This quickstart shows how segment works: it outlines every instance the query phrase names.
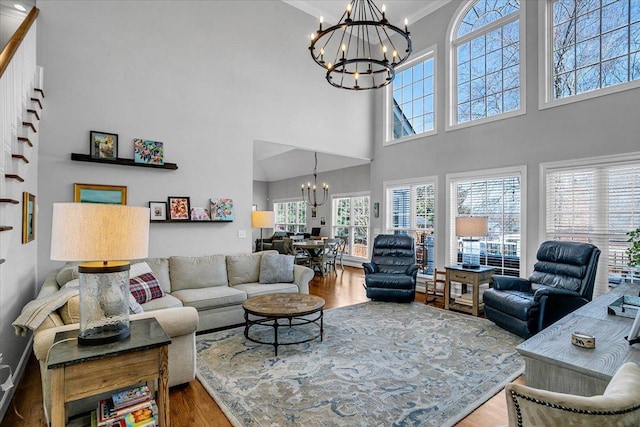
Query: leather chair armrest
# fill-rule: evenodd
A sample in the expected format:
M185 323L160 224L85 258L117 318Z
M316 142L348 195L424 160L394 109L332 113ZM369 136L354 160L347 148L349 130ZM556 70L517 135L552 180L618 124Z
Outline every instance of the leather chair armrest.
M540 315L538 321L538 329L542 330L559 320L568 314L588 303L588 300L575 291L559 288L546 287L536 290L534 296L534 300L540 302Z
M417 276L418 268L419 267L415 264L413 264L408 267L407 266L406 274L412 276Z
M368 274L370 274L378 272L377 264L376 266L375 264L368 262L370 263L364 263L362 264L364 269L365 275Z
M493 288L499 290L512 290L524 292L531 292L531 282L528 280L516 277L497 275L492 276Z

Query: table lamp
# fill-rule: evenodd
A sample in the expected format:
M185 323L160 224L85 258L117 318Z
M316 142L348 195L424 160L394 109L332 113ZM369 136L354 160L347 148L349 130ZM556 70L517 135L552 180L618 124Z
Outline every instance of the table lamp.
M456 236L463 238L462 261L462 267L467 268L476 269L480 267L480 241L474 237L486 236L488 231L488 217L476 217L471 216L467 217L456 217L455 226Z
M129 320L129 276L130 262L121 260L146 258L148 255L150 208L107 204L81 203L53 203L51 250L51 259L58 261L84 261L79 266L79 294L80 316L78 343L82 345L100 345L125 339L130 335Z
M252 211L252 228L260 228L260 232L261 252L264 248L263 235L263 228L273 228L275 225L275 217L273 211Z

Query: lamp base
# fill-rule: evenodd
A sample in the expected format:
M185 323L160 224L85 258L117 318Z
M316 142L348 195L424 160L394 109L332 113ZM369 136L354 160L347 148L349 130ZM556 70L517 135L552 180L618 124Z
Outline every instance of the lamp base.
M479 269L480 267L480 265L474 264L467 264L463 263L462 266L462 268L471 269Z
M128 338L130 335L130 327L122 325L115 325L111 326L107 326L81 331L78 336L78 344L89 346L106 344L119 341Z
M79 290L80 316L78 340L78 345L100 345L114 342L125 339L130 336L129 307L129 262L115 261L108 262L92 262L81 264L79 268Z

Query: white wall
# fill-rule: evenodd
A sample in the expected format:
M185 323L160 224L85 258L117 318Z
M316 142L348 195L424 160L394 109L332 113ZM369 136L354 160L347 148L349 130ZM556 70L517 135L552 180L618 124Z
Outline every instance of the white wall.
M372 200L382 200L383 182L388 180L437 175L440 181L437 204L437 265L446 265L444 240L446 236L445 217L445 177L446 173L487 169L518 165L527 165L527 228L523 232L527 239L527 276L531 270L540 241L539 198L539 166L542 162L630 152L639 150L640 121L637 114L640 89L635 89L550 109L538 111L538 1L520 2L526 9L526 115L462 129L445 132L444 125L446 63L445 58L447 27L461 2L452 2L441 9L410 27L416 53L437 43L437 79L436 89L438 122L436 135L386 147L382 146L383 91L377 92L375 104L377 123L371 174ZM373 226L383 228L383 215L378 219L372 218Z
M149 200L162 200L169 196L190 196L193 206L204 206L210 197L229 197L234 199L236 221L222 224L151 224L149 256L192 255L251 251L251 225L253 140L258 139L363 157L371 157L371 94L336 90L325 82L322 71L308 56L308 35L317 25L314 18L279 1L221 1L185 2L153 1L72 1L40 1L39 62L46 68L47 115L42 124L40 155L40 270L42 275L59 265L48 260L52 202L72 200L73 183L127 185L130 205L146 206ZM165 160L179 165L177 172L69 161L70 153L88 153L89 130L119 133L119 157L131 158L133 137L165 142ZM247 238L238 239L238 230L246 230Z

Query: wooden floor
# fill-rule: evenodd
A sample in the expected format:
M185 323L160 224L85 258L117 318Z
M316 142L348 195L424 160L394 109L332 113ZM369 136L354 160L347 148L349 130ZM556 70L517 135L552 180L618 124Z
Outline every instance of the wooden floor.
M187 385L175 387L170 390L170 414L172 427L219 427L231 425L218 406L198 381L194 380ZM44 415L42 408L42 397L39 366L36 360L32 355L21 381L17 387L13 400L9 407L0 427L16 427L20 426L37 427L45 426ZM310 284L310 293L324 298L326 302L326 309L350 305L368 300L363 289L363 276L362 269L345 267L345 272L336 274L331 273L324 278L317 274ZM456 425L460 427L477 427L503 425L508 425L504 392L503 390ZM415 299L419 302L424 302L424 294L418 293ZM440 299L433 305L442 308L444 302ZM523 383L522 376L515 381Z

